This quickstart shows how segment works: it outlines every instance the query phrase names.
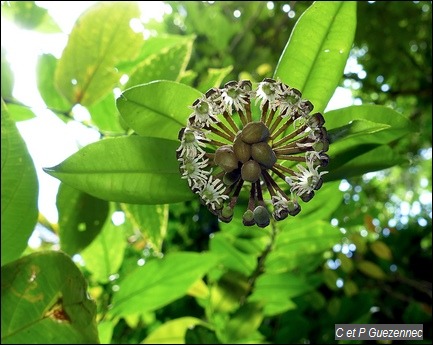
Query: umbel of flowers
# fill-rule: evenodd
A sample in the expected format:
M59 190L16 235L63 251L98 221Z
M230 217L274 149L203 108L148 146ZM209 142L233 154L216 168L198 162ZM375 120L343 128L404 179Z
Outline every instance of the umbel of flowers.
M310 114L313 108L311 102L302 98L300 91L276 80L266 78L253 90L251 82L247 80L228 82L222 89L214 88L209 90L200 98L195 100L191 107L193 111L189 117L187 125L179 133L180 147L176 150L182 176L186 179L191 190L198 194L203 204L222 221L230 223L234 214L234 209L243 190L247 189L248 205L242 217L244 225L249 226L256 224L261 227L269 226L271 215L278 221L297 214L302 210L298 200L309 202L323 183L322 176L327 172L318 170L328 164L329 158L327 154L329 142L323 116L319 113Z

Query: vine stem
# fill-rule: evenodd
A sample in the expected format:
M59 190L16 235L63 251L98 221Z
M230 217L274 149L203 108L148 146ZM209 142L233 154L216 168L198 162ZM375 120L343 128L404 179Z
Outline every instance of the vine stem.
M259 259L256 268L251 275L248 280L248 287L246 293L241 297L240 302L240 307L245 303L246 299L250 294L254 286L256 281L260 275L264 272L264 264L267 257L271 252L274 246L277 232L277 229L275 225L275 222L271 221L271 228L270 240Z

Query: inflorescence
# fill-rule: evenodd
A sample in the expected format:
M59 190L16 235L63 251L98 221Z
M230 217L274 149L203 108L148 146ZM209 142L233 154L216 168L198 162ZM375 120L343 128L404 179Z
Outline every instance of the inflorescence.
M268 190L273 210L272 215L276 221L284 219L289 215L294 216L300 212L299 198L306 203L312 199L315 193L323 184L322 176L327 172L318 170L328 164L329 158L326 153L329 147L329 142L323 116L319 113L310 114L313 109L311 102L302 98L301 92L281 82L266 77L254 91L249 80L227 82L222 89L212 88L192 104L193 113L189 117L187 125L179 133L180 146L177 151L182 178L187 179L190 189L198 194L203 204L222 221L228 222L232 220L235 206L243 188L249 183L250 187L247 210L243 213L243 223L247 226L256 224L262 228L270 224L270 214L263 195Z

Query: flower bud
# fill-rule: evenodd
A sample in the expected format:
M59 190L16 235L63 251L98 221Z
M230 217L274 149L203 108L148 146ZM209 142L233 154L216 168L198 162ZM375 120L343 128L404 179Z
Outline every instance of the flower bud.
M255 208L253 212L254 216L254 220L259 227L265 227L269 225L270 223L270 216L268 211L265 207L260 205Z
M268 144L264 142L259 142L261 143L256 143L252 145L251 154L252 158L257 162L266 168L272 168L275 163L276 163L277 159L276 155L272 149Z
M269 129L267 128L263 122L257 121L259 122L253 122L247 123L243 129L242 130L241 137L244 142L248 144L252 144L268 140L268 139L270 135Z
M254 212L248 209L243 215L242 220L244 225L246 226L250 226L255 225L254 216Z
M239 135L235 138L233 146L233 150L236 156L240 162L244 163L250 159L251 155L251 145L246 143L242 140L240 135Z
M222 208L219 218L220 220L227 223L231 221L233 217L234 212L233 208L227 205Z
M257 162L253 160L248 161L242 165L241 172L242 179L246 181L254 183L258 180L261 174L261 170L260 166Z
M238 168L238 160L233 151L233 147L230 145L224 145L217 149L215 153L214 162L219 166L226 172L230 172Z

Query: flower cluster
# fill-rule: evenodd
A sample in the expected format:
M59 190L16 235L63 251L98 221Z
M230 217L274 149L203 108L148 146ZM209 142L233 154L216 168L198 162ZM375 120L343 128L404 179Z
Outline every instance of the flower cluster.
M266 78L253 90L251 81L228 82L222 89L213 88L191 105L192 113L189 117L187 125L179 133L180 147L176 150L182 176L186 179L191 190L198 194L203 204L222 221L229 222L233 219L234 210L243 189L249 185L248 207L243 216L243 223L248 226L255 224L263 228L269 224L271 215L267 208L269 203L272 207L272 216L276 221L284 219L289 215L294 216L302 210L298 201L308 202L322 185L322 176L327 172L318 170L330 162L327 153L329 142L323 116L319 113L310 114L314 108L310 101L303 99L300 91L281 82ZM265 201L264 193L269 193L270 200Z

